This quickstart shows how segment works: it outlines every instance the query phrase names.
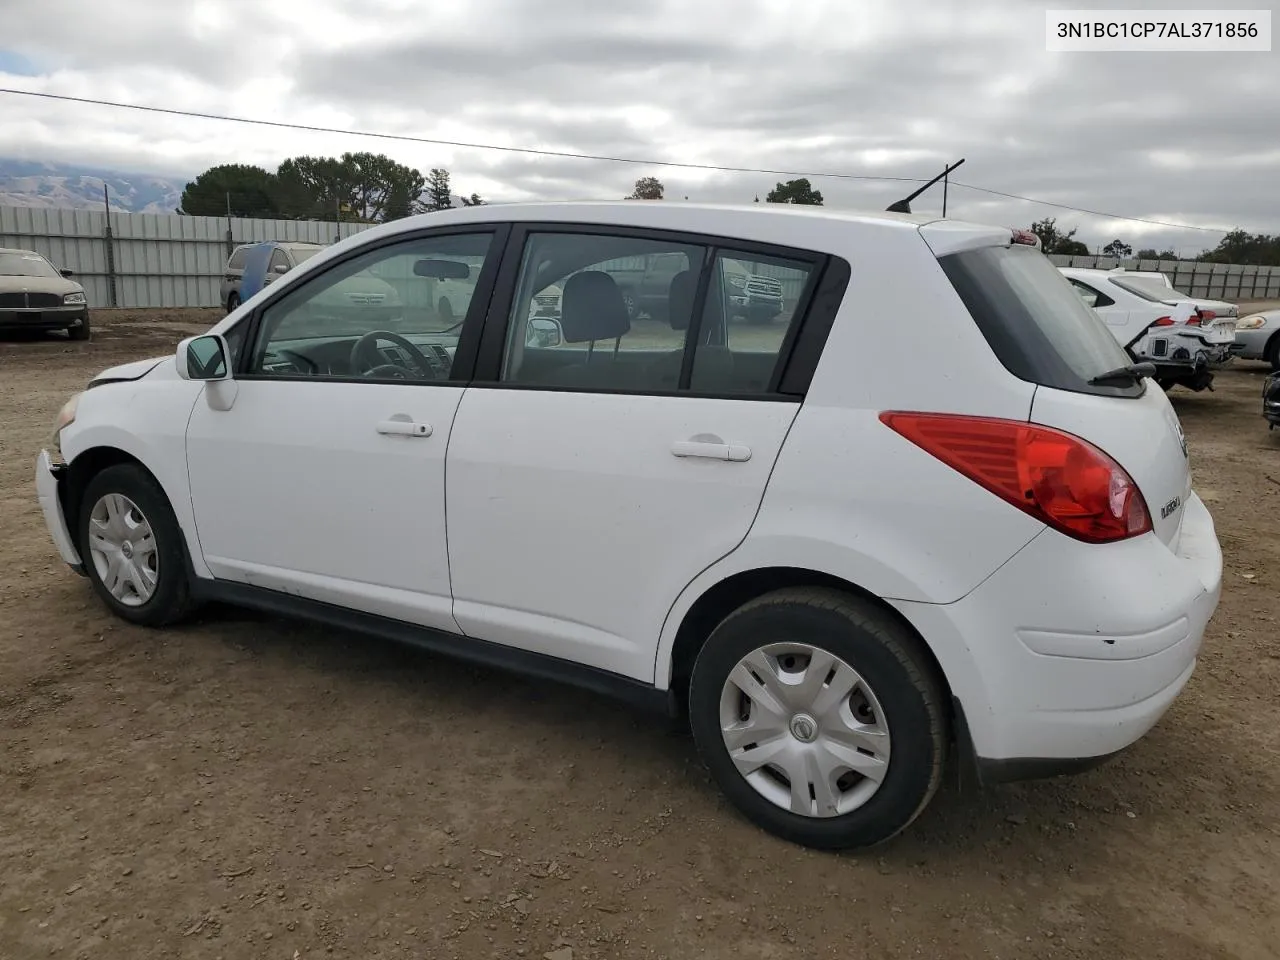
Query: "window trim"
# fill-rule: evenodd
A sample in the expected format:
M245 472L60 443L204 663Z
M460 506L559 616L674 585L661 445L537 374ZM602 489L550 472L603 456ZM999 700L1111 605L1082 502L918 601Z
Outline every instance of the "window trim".
M428 227L393 233L353 247L318 267L298 267L297 279L282 288L272 284L264 289L270 293L242 322L248 324L245 344L232 375L235 379L247 381L394 384L404 386L467 386L474 375L485 317L489 310L501 268L508 250L512 224L504 220ZM361 377L318 377L307 374L286 375L250 373L249 368L256 349L264 313L300 288L316 281L333 270L373 252L402 244L451 236L482 234L491 234L491 247L460 329L451 378L447 380L409 380Z
M678 397L796 403L803 401L847 285L849 270L846 262L829 254L746 239L671 229L572 221L514 221L497 278L495 293L483 323L471 386L492 389L627 396ZM502 362L511 323L518 281L530 235L550 233L601 235L676 244L694 244L706 248L695 294L692 317L685 341L680 377L675 390L587 387L521 383L501 380ZM803 288L765 392L702 393L688 389L692 374L693 354L701 327L712 265L720 252L753 254L803 263L810 268L809 277ZM811 324L817 294L826 292L828 301L832 290L822 290L823 279L841 270L827 270L831 263L843 264L843 280L839 284L834 308ZM804 347L797 363L797 348Z
M1067 278L1074 286L1081 287L1095 294L1096 299L1095 302L1091 307L1093 309L1114 305L1116 301L1101 291L1090 284L1076 277L1068 276Z

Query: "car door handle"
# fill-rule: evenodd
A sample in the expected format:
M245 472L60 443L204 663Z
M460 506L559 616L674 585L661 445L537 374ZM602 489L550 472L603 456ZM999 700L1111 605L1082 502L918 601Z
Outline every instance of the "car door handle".
M682 458L695 457L737 462L744 462L750 459L751 449L744 445L691 440L673 442L671 451L674 456Z
M429 424L399 419L388 419L378 423L376 429L378 433L386 435L416 437L424 438L432 436L432 429Z

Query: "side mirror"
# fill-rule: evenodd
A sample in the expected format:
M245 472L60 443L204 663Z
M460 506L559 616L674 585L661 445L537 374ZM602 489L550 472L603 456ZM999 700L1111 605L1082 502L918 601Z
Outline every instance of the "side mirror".
M229 350L223 336L210 334L185 339L178 344L175 357L177 374L184 380L201 381L217 381L230 379L229 358Z
M538 317L527 320L525 345L529 347L541 348L559 346L562 341L562 331L559 322L553 319L544 317Z
M277 264L272 269L275 274L282 275L290 271L290 267L288 264Z
M63 268L58 271L65 278L69 278L74 275L74 271L68 268Z

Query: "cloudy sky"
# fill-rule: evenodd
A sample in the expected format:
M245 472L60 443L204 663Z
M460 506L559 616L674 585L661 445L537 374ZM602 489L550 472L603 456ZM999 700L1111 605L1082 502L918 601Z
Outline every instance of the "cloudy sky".
M864 176L930 177L949 160L966 157L958 181L1095 211L1209 227L1280 232L1280 53L1047 53L1043 9L1069 5L1021 0L429 0L1 0L0 86L278 121L468 142L655 160ZM780 177L539 156L179 118L0 94L0 154L189 178L215 162L275 164L287 156L371 149L418 168L448 167L456 191L498 200L621 197L639 176L657 175L671 198L736 202L764 196ZM952 187L948 215L1018 225L1049 214L1092 246L1119 236L1136 246L1170 246L1190 254L1215 245L1221 234L1111 219ZM814 176L829 206L883 208L912 185ZM937 212L942 194L936 189L915 202L916 210ZM1161 7L1167 4L1129 0L1125 7Z

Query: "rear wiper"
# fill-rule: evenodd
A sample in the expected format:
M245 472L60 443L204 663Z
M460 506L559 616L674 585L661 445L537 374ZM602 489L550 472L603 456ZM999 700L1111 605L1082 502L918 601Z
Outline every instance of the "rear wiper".
M1094 377L1089 381L1089 385L1124 385L1138 382L1145 377L1154 378L1157 372L1156 366L1150 362L1139 362L1117 368Z

